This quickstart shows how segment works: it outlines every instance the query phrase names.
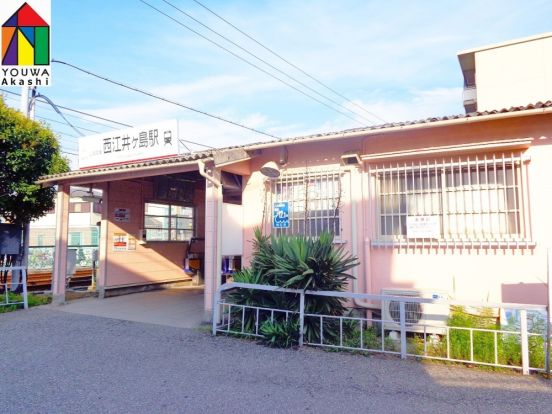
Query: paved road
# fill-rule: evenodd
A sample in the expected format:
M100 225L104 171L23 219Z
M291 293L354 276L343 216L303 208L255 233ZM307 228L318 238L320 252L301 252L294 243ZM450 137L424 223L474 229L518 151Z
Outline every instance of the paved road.
M203 332L36 308L31 310L0 315L0 409L2 413L289 413L301 412L322 413L406 413L431 412L454 413L546 413L552 411L552 382L534 377L483 372L479 370L355 355L332 353L307 348L299 351L271 349L246 341L222 337L214 338Z

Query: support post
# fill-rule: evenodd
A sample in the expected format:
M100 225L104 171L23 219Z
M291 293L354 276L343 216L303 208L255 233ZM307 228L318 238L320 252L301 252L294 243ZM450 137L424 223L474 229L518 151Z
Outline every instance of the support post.
M300 298L300 307L299 312L300 310L300 325L299 330L300 328L299 337L299 346L302 347L304 343L304 324L305 304L305 293L301 291Z
M205 260L204 264L205 272L204 305L204 322L211 322L213 317L213 311L212 306L215 293L220 285L221 277L221 262L222 212L222 185L219 180L220 176L220 171L214 169L207 173L204 163L198 161L200 174L206 179L205 220Z
M546 349L545 353L546 353L546 371L550 376L551 366L551 351L552 321L552 288L551 284L552 278L552 248L547 248L547 287L548 295L547 306L547 310Z
M521 341L521 345L522 367L522 371L523 375L529 375L529 357L528 336L527 315L527 311L523 308L520 312L520 319Z
M22 284L22 293L23 297L24 309L28 309L29 307L28 302L27 279L28 281L27 272L27 266L26 266L21 270Z
M217 289L214 294L213 299L213 307L212 328L212 335L216 337L217 325L220 320L220 304L221 294L220 289Z
M52 301L56 304L61 304L65 303L66 280L67 274L67 257L68 235L69 203L69 199L70 185L59 184L56 203L56 243L54 257L54 267L52 277Z
M108 238L109 216L109 192L110 188L109 183L104 183L101 188L102 192L102 209L100 227L100 233L98 253L98 273L96 281L96 290L100 299L105 298L105 287L107 283L108 251Z
M405 303L404 301L400 301L400 328L401 350L401 359L406 359L407 355L407 351L406 330L406 318Z

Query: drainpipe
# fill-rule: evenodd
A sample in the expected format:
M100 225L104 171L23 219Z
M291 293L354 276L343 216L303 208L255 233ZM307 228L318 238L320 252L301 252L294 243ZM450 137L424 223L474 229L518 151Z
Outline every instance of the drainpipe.
M352 252L353 256L357 256L358 252L357 215L357 202L353 200L352 194L353 188L359 188L353 185L353 175L358 175L358 169L352 168L350 172L350 188L351 210L351 228ZM380 310L381 307L370 302L355 298L353 301L354 305L373 310ZM364 255L364 277L367 282L370 275L370 253ZM358 281L359 273L356 266L352 271L354 276L353 283L353 293L366 293L359 291L359 279ZM364 192L364 183L361 181L361 202L365 201ZM366 220L364 212L362 218L362 229L365 230L364 221ZM365 240L364 234L362 239Z
M217 235L216 252L212 251L212 263L214 263L214 268L212 282L213 298L219 285L220 276L219 273L222 267L222 201L223 197L222 192L222 183L218 180L206 172L205 168L205 164L203 160L198 160L197 162L200 175L213 184L217 189Z

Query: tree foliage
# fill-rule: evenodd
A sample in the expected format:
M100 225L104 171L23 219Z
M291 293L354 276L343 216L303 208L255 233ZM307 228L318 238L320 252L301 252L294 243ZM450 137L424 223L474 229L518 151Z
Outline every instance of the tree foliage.
M35 183L41 176L65 172L69 169L67 160L61 156L58 142L52 131L39 123L28 119L21 113L9 107L0 98L0 216L8 222L22 225L41 216L54 207L55 188L43 187Z

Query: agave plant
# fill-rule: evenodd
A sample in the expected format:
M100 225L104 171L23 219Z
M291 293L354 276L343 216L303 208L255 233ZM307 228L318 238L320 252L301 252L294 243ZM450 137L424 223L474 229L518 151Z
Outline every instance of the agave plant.
M347 281L353 277L347 272L359 264L358 259L345 252L342 246L336 247L333 243L333 235L325 232L317 238L310 238L303 236L265 236L258 228L255 232L254 253L251 270L244 271L236 275L235 280L246 283L264 284L302 290L344 291L346 287ZM254 306L293 310L299 310L299 295L243 289L238 289L230 295L232 302ZM345 313L346 309L341 298L308 295L305 301L305 313L310 314L339 316ZM305 333L310 340L317 341L320 336L320 318L305 318ZM324 337L329 340L338 336L338 324L328 319L323 324ZM253 314L249 311L247 321L249 325L255 323ZM278 320L284 317L284 313L277 313L274 318Z

